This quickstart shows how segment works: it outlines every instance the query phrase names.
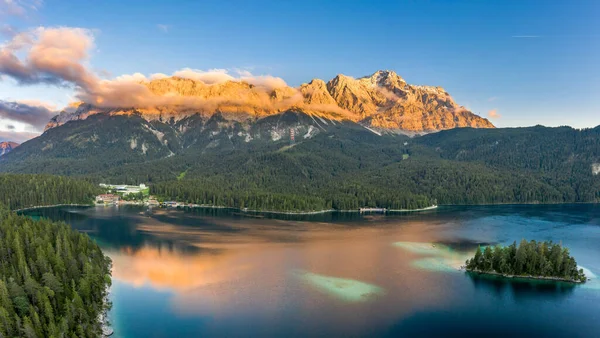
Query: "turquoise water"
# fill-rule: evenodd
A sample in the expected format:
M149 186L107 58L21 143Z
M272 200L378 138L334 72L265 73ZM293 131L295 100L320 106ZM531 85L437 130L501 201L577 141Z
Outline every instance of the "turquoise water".
M150 210L140 207L57 208L32 211L27 214L61 220L95 238L114 262L111 317L116 337L188 337L211 336L251 337L360 336L483 336L600 337L600 263L600 205L534 206L444 207L434 211L388 215L331 214L302 217L249 216L226 210ZM469 275L457 270L479 245L509 244L522 238L563 242L593 280L580 286Z

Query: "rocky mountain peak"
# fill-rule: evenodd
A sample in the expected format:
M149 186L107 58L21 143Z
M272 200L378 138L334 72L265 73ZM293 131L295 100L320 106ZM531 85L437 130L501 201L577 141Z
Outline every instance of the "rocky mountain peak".
M7 142L0 142L0 156L1 156L8 153L14 149L15 148L19 146L19 144L15 142L5 141Z
M314 78L316 79L312 79L308 84L304 84L301 86L310 86L314 88L321 88L326 89L327 85L325 81L321 80L322 79Z
M307 84L302 84L299 89L303 97L303 102L307 105L329 105L336 106L337 104L335 99L331 95L328 90L327 85L323 80L319 79L314 79Z
M384 87L391 86L399 87L403 87L406 85L406 81L401 77L393 71L387 70L381 70L376 72L370 76L363 77L362 79L368 79L370 83L376 85Z
M379 128L404 130L414 132L427 132L458 127L494 128L491 123L455 103L451 96L442 87L414 85L409 84L392 70L379 70L371 75L360 78L339 74L327 82L320 79L314 79L296 88L281 86L273 88L249 83L242 80L232 80L208 84L201 81L178 77L156 79L143 83L150 91L148 100L135 101L145 106L125 108L98 108L88 104L80 104L75 108L71 107L50 121L47 128L52 128L71 120L84 119L89 115L98 113L119 114L140 114L147 120L161 119L178 120L197 113L208 116L220 112L237 120L249 118L258 118L281 113L290 110L296 110L326 118L338 120L348 120Z

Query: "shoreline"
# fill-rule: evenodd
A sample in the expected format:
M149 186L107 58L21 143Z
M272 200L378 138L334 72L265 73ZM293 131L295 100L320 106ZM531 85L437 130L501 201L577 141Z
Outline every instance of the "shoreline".
M202 205L189 204L187 205L183 204L172 207L173 206L158 206L165 208L179 208L202 209L227 209L239 212L245 213L268 214L296 215L311 215L328 213L337 211L334 209L321 210L311 211L291 211L287 212L285 211L257 210L244 208L230 207L224 206Z
M532 206L555 205L591 205L600 204L599 202L581 202L559 203L502 203L480 204L448 204L434 205L427 207L415 209L396 209L374 208L362 208L351 210L341 209L343 210L330 209L307 211L286 211L260 210L222 206L189 204L176 202L177 206L166 206L166 208L187 208L210 209L228 209L245 213L269 214L290 215L313 215L331 213L372 213L379 214L416 212L434 210L440 207L462 207L493 206ZM116 204L59 204L34 206L12 210L14 212L21 212L36 209L58 207L85 207L108 206L133 205L155 207L165 207L163 206L150 204L146 202L129 201Z
M438 208L438 205L433 205L428 207L415 209L388 209L387 212L410 212L423 211L434 210Z
M519 279L530 280L547 281L562 282L574 284L584 284L586 281L581 281L568 279L557 277L534 276L526 275L528 276L522 275L524 276L514 275L510 275L494 272L488 272L476 270L469 270L463 267L460 267L467 273L479 275L497 276L508 279ZM586 277L587 281L590 279Z
M556 205L590 205L599 204L600 206L600 201L592 201L588 202L549 202L539 203L531 202L523 203L513 202L493 203L471 204L441 204L440 206L456 207L465 206L533 206Z
M533 206L556 205L593 205L600 204L600 202L576 202L562 203L558 202L554 203L501 203L479 204L441 204L415 209L397 209L375 208L341 209L342 210L333 209L329 209L310 211L288 211L258 210L243 208L222 206L189 204L177 202L178 206L172 206L169 208L195 208L218 209L229 209L241 212L250 213L276 214L287 215L310 215L330 213L369 213L378 214L397 213L418 212L422 211L435 210L441 207L458 207L495 206ZM144 205L148 205L146 202Z
M102 312L98 315L98 320L101 326L101 333L102 337L109 337L114 334L114 330L111 324L108 319L108 316L110 309L107 304L110 304L109 297L110 291L110 287L107 286L106 289L103 304L104 308Z
M90 207L95 206L92 204L56 204L52 205L45 205L35 206L18 209L12 210L14 212L20 212L29 210L46 208L59 207L65 207L69 206L76 207Z
M246 213L269 214L292 215L313 215L329 213L357 213L361 214L368 213L376 213L380 214L408 212L415 212L433 210L437 209L438 205L433 205L428 207L416 209L389 209L361 208L354 210L343 210L329 209L310 211L283 211L261 210L243 208L221 206L201 205L185 205L183 202L182 205L178 205L174 207L166 207L169 208L196 208L200 209L204 208L207 209L228 209Z
M103 308L101 312L98 316L98 320L101 326L101 333L102 337L106 338L111 336L114 334L114 330L109 320L109 313L112 307L112 304L109 297L112 286L112 262L110 266L111 274L111 284L105 285L105 289L103 299Z

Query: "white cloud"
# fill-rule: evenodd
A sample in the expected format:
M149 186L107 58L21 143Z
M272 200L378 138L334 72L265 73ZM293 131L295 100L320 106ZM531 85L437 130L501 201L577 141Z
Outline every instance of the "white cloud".
M224 69L211 69L207 71L200 70L188 68L185 68L180 70L173 73L173 76L178 77L185 78L193 80L200 81L206 84L216 84L225 82L235 80L235 78L229 74L228 70Z
M105 81L128 82L143 82L148 80L145 75L144 75L140 73L135 73L130 75L128 74L122 75L117 77L113 80L107 80Z
M169 75L162 73L155 73L150 75L150 80L155 80L167 78L169 77Z
M96 75L89 71L84 64L89 59L89 51L94 47L94 39L91 31L85 29L65 27L51 28L39 28L17 34L7 43L0 47L0 73L11 77L23 84L45 83L49 84L66 85L73 84L84 88L88 88L98 81Z
M274 77L269 75L254 76L250 74L250 76L242 76L239 80L247 82L256 86L264 87L267 89L271 90L273 89L287 86L286 82L282 79L278 77Z
M244 77L251 77L252 75L252 74L248 69L244 69L234 68L233 71L239 75L237 76Z
M491 119L497 119L501 118L501 116L498 112L497 109L493 109L488 112L488 117Z

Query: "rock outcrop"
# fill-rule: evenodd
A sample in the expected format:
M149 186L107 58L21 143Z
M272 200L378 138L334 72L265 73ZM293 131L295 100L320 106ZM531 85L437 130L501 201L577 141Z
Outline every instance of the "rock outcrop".
M8 153L18 146L19 146L19 144L14 142L0 142L0 156L4 155Z

